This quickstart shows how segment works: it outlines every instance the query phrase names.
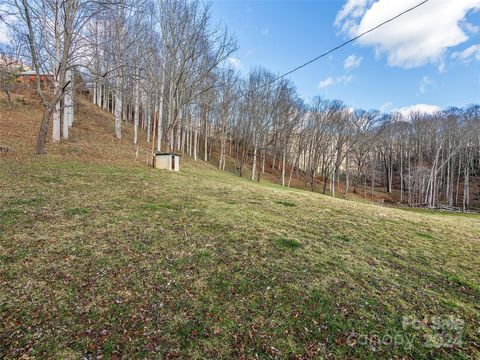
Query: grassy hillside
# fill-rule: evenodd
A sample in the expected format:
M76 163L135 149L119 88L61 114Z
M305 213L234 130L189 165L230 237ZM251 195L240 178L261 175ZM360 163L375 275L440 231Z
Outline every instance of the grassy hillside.
M410 354L413 358L427 352L478 355L480 287L480 223L479 218L438 215L425 215L348 202L265 184L257 184L189 163L177 174L141 167L95 165L72 161L64 161L48 156L20 164L3 162L0 178L2 184L0 243L1 269L1 348L4 356L24 354L78 358L88 353L109 356L150 356L154 353L187 358L218 357L255 357L307 355L370 357ZM465 321L464 346L459 349L426 349L421 346L423 339L420 333L414 348L350 346L346 343L350 334L404 334L402 315L419 317L455 315Z
M135 163L127 139L117 143L110 138L111 119L86 105L73 130L72 142L49 147L50 156L8 155L0 160L0 358L48 358L69 359L92 358L171 358L194 359L217 358L339 359L418 358L480 358L480 218L476 216L418 213L335 199L303 191L286 189L269 183L254 183L184 158L181 173L164 172ZM87 133L105 137L100 149L87 146L95 143L82 136L82 127L89 127ZM460 335L461 344L449 347L443 342ZM125 149L125 153L107 149Z
M139 151L136 157L136 146L132 146L133 136L133 127L123 123L122 130L122 140L114 138L114 123L113 116L97 107L85 99L76 99L80 101L75 105L75 117L73 126L70 130L68 143L63 141L57 144L51 142L47 143L47 152L61 160L67 159L90 163L142 164L147 160L145 151L152 149L146 142L146 135L144 131L139 131ZM13 161L20 162L31 159L35 150L36 141L42 115L42 110L38 100L33 92L25 92L14 97L13 109L9 109L4 95L0 93L0 145L8 145L13 151L2 155L1 159L8 159ZM50 123L48 139L50 141L52 124Z

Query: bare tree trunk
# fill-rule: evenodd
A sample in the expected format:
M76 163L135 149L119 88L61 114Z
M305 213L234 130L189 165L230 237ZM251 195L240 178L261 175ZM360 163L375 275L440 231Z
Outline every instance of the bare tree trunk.
M37 154L44 154L45 152L45 147L46 139L48 131L48 124L54 108L51 107L47 105L48 106L44 106L44 112L37 141L36 150Z
M262 164L264 164L264 150L261 150L260 153L260 169L257 173L257 182L260 182L261 178L261 177L263 174L262 168Z
M55 24L55 57L54 61L55 65L54 72L54 94L61 90L59 89L60 85L59 79L60 73L60 62L59 60L61 55L60 50L60 36L58 32L58 28L59 24ZM61 135L61 102L59 101L55 104L55 108L53 118L52 141L56 142L60 141Z
M257 163L257 145L255 145L254 150L253 157L252 170L252 174L251 178L253 182L255 180L255 176Z
M400 201L402 204L403 200L404 187L403 184L403 139L400 144Z
M221 136L220 143L219 163L218 167L220 170L224 168L225 158L226 155L225 144L226 146L225 141L223 133Z
M204 127L204 161L207 162L208 160L208 126L207 115L205 112Z
M198 130L196 126L195 125L194 134L194 143L193 148L194 160L197 161L197 157L198 139Z
M371 189L371 195L372 199L374 197L375 179L376 174L375 173L375 164L376 158L374 157L372 164L372 172Z
M289 178L287 186L290 187L291 182L294 170L294 168L296 168L298 169L301 152L298 152L297 157L296 156L295 162L292 166L290 170Z
M70 74L69 79L70 83L68 85L68 89L70 97L69 102L70 100L69 117L69 126L71 127L73 126L74 118L74 113L75 87L75 82L74 69L70 69Z
M121 125L122 119L122 101L121 86L121 82L119 78L116 79L115 100L115 135L117 139L121 139L122 133L121 129L122 123Z
M334 166L331 178L331 188L332 197L336 198L335 197L335 184L336 170L336 166Z
M150 113L151 109L149 106L146 111L146 120L147 138L147 143L150 143L151 139L151 125L152 127L151 120L151 115Z
M349 190L349 157L347 152L345 168L345 174L346 176L345 180L345 184L344 197L345 197Z
M110 89L108 89L107 84L103 84L103 92L102 90L103 96L103 109L106 111L112 111L113 114L113 102L112 100L112 105L110 108Z
M140 96L139 81L138 76L139 78L138 69L135 70L136 74L135 82L134 109L134 136L133 143L136 144L138 143L138 137L139 117L139 111L140 113L139 104Z
M71 120L70 118L73 112L72 93L72 70L68 69L66 72L65 81L67 84L65 93L64 97L63 120L62 134L64 139L69 139L69 129Z
M412 200L411 181L411 162L410 155L410 151L409 149L407 153L408 159L408 202L411 207L412 204Z

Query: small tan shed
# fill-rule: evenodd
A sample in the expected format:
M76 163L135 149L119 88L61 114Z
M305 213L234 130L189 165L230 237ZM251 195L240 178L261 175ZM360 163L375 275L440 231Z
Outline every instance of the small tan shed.
M180 167L180 155L174 153L164 152L155 152L154 155L154 165L153 163L154 168L167 170L174 171L179 171Z

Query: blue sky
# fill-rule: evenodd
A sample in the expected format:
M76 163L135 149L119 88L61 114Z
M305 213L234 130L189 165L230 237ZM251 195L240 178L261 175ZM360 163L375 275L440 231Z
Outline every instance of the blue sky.
M436 105L440 107L461 106L471 103L480 103L480 0L431 0L431 2L371 34L358 43L345 47L288 77L296 83L299 94L307 101L316 95L339 99L352 107L375 108L390 111L418 104ZM346 1L213 1L212 6L213 21L225 23L238 40L239 49L229 60L245 73L256 65L265 67L277 73L283 73L337 45L353 35L379 23L416 4L419 0L350 0Z

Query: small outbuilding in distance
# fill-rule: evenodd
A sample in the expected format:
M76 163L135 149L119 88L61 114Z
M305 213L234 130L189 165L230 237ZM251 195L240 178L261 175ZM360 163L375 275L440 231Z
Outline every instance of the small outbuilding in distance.
M153 167L159 169L174 171L180 171L180 159L181 155L173 153L167 152L155 152L153 159Z

